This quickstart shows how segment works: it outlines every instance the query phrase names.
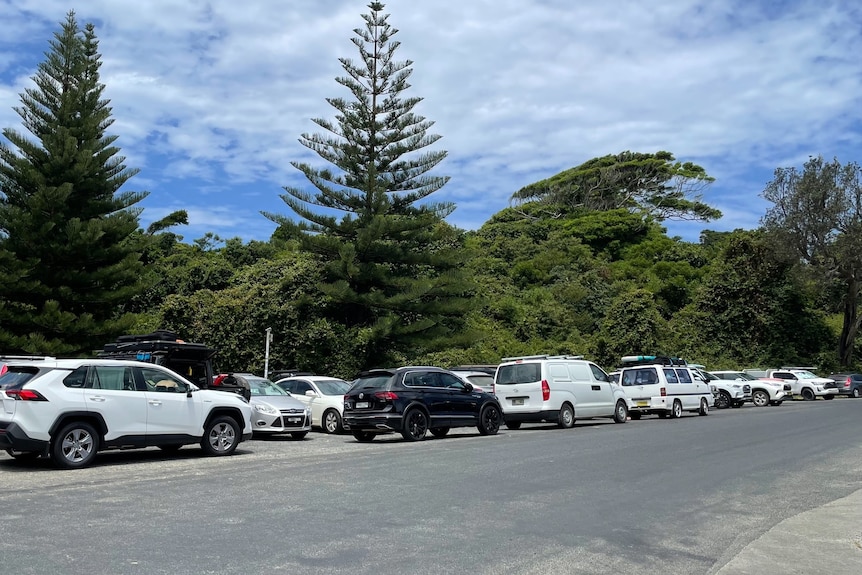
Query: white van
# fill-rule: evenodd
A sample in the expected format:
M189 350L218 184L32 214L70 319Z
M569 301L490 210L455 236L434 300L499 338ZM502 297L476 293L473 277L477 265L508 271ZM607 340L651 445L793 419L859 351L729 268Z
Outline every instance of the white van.
M710 406L713 402L713 395L709 384L693 374L690 369L676 360L661 361L668 358L654 358L657 363L622 368L620 373L619 382L630 402L630 416L634 421L646 414L656 414L661 418L668 417L679 418L684 411L697 412L702 416L708 415Z
M494 390L502 408L505 425L510 429L517 429L525 422L553 422L564 428L572 428L576 419L611 418L618 423L624 423L628 416L628 403L620 387L612 383L606 373L594 363L584 360L582 356L559 356L538 355L532 356L504 358L495 373Z

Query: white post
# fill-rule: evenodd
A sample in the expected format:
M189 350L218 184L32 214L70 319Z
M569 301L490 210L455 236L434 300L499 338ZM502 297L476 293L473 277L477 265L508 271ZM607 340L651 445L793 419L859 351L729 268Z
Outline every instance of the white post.
M268 327L266 330L265 353L265 362L263 378L268 379L268 372L269 358L270 344L272 340L272 328Z

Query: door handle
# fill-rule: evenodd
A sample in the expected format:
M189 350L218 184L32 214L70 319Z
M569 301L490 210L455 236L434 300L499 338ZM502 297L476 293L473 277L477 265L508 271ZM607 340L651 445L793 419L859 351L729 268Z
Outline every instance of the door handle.
M159 400L150 400L147 402L151 405L160 405L163 403Z
M101 396L94 396L90 397L91 401L100 402L104 402L105 400L105 398Z
M592 390L596 391L600 391L601 389L602 388L598 385L592 385Z

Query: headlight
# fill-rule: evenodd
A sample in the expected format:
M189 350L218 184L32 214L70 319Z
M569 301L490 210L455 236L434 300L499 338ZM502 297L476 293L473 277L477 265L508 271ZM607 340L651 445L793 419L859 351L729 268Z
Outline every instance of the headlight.
M268 404L262 403L254 403L253 406L254 410L260 413L271 415L278 415L279 411L272 406Z

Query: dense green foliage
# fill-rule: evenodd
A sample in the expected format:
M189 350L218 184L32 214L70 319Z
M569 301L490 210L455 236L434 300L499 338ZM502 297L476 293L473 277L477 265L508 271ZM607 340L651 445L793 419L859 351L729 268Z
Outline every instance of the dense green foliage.
M104 87L99 81L100 54L92 24L80 29L73 13L69 13L34 77L35 87L24 91L18 112L26 129L36 138L35 142L9 128L2 131L9 144L0 144L0 257L5 275L0 283L0 348L9 351L49 354L85 353L132 326L133 316L119 313L122 304L142 290L143 266L136 241L139 210L133 207L146 194L117 191L137 171L126 168L114 142L118 136L105 135L112 123L108 101L100 98Z

